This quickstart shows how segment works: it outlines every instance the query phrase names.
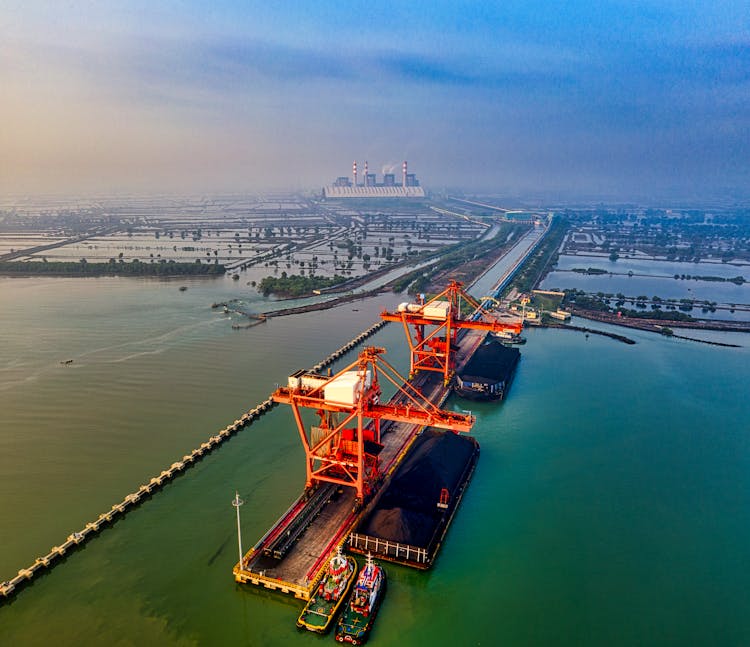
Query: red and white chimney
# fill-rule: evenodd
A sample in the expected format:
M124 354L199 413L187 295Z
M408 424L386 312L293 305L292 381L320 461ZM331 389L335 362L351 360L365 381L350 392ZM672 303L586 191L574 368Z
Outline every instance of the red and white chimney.
M364 185L367 187L369 185L368 172L368 162L366 159L364 169Z
M353 163L353 179L354 185L356 188L357 184L357 162L356 159Z
M404 188L407 186L407 161L403 161L402 172L402 184Z

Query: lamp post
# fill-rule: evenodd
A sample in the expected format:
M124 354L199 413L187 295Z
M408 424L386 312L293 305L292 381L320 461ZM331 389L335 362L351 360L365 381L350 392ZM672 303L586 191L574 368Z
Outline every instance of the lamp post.
M239 496L238 492L236 491L232 504L236 508L237 518L238 548L239 554L239 566L241 570L243 566L243 554L241 537L240 514L240 506L244 504L244 502Z

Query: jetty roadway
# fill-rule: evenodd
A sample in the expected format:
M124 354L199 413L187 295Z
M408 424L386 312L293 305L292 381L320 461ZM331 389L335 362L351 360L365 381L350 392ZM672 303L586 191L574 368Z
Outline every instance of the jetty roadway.
M359 519L369 509L355 510L355 494L353 488L343 486L343 491L331 484L318 488L312 495L304 494L294 503L244 557L241 564L237 564L233 571L237 582L251 584L293 595L307 601L322 576L325 565L337 546L342 544ZM383 448L379 456L380 471L383 477L378 489L385 485L410 448L422 428L418 425L385 421L381 427ZM411 382L429 400L440 407L450 394L450 386L444 385L441 372L421 371ZM458 368L467 362L481 343L486 333L482 331L466 330L459 340L459 349L456 353L456 364ZM403 395L398 393L389 401L396 405Z

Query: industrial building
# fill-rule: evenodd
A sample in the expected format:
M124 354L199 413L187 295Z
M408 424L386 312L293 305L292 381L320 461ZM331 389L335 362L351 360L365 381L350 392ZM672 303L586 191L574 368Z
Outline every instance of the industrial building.
M364 162L364 172L360 180L358 173L358 163L354 160L352 170L352 178L341 176L336 179L334 183L323 188L323 197L336 199L351 198L425 198L425 193L414 173L408 173L408 162L404 161L402 167L401 183L397 184L395 174L383 172L383 182L378 184L376 173L369 172L368 161Z

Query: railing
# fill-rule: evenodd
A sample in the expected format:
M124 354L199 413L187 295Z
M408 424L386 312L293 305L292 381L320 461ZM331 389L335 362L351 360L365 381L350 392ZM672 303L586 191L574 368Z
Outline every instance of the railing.
M424 564L427 564L429 560L427 549L407 544L404 544L366 535L361 535L357 533L351 533L349 539L350 545L360 551L369 552L387 556L397 560L402 560Z

